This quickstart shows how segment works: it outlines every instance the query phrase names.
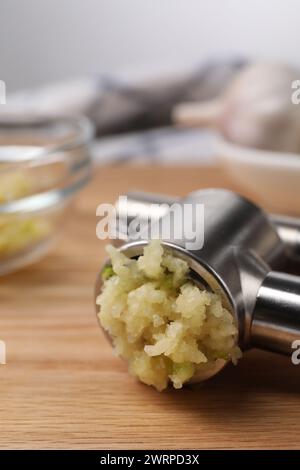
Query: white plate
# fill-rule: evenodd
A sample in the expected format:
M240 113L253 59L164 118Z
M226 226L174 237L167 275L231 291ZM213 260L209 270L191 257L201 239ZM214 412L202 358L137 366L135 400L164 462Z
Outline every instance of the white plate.
M240 185L251 191L251 193L268 206L272 206L272 210L282 213L300 215L300 154L285 153L260 150L252 148L243 147L233 144L222 139L218 139L217 146L217 155L224 167Z

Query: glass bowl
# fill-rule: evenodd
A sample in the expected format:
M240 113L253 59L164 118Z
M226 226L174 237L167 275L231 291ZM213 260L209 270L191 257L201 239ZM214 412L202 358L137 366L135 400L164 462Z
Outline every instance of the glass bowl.
M0 119L0 275L16 270L41 258L51 247L60 231L74 197L82 187L86 185L91 176L91 162L88 145L93 135L93 127L87 119L66 117L46 119L29 117L25 119Z

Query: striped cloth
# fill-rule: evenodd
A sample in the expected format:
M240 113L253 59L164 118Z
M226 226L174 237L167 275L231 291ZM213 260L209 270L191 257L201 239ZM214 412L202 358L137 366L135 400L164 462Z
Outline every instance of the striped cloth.
M141 71L72 80L45 86L38 89L15 93L8 96L6 105L1 107L1 114L19 115L28 114L36 114L44 116L71 115L85 115L91 119L95 125L97 137L92 148L95 161L100 164L109 162L122 163L131 161L168 163L185 162L208 162L212 156L214 134L206 130L172 128L171 113L174 106L179 102L208 100L219 94L237 70L243 65L243 61L210 63L190 70L164 70L158 67L155 71L145 69Z

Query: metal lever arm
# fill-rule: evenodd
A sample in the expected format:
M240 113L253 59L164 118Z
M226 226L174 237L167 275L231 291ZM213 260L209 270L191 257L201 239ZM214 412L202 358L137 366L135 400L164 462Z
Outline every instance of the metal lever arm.
M131 192L126 195L127 199L125 204L117 204L117 208L118 216L121 220L127 216L129 220L137 216L139 216L141 220L147 219L150 213L153 217L155 214L158 218L162 217L167 210L167 206L175 202L179 201L179 198L168 196L142 192ZM276 227L277 231L287 250L287 255L295 261L300 261L300 219L284 216L271 214L269 217L271 221ZM151 204L158 204L163 205L160 210L157 208L153 213L153 207L151 211Z
M259 290L256 303L254 310L251 331L251 346L287 355L291 355L293 351L293 342L300 339L300 277L280 272L271 271L267 275Z
M270 217L271 222L275 224L279 235L286 247L288 256L296 261L300 261L300 220L296 218L292 217L271 214Z

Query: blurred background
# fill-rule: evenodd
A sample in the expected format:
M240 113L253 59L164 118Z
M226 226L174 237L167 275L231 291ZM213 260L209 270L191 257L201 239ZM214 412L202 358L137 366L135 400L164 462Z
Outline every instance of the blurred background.
M75 195L89 180L92 159L94 166L149 165L194 166L199 174L209 167L213 175L229 176L238 189L268 208L272 200L275 212L300 215L300 62L298 47L300 41L299 22L300 4L298 0L252 0L248 2L237 0L75 0L2 0L0 20L0 80L5 81L7 94L6 104L0 104L0 198L1 227L0 251L5 259L3 273L25 263L20 255L26 254L32 262L31 247L37 255L46 250L48 241L60 225L69 195ZM37 203L30 206L26 196L35 194ZM45 201L41 216L41 201Z
M115 72L121 69L161 64L200 64L206 60L231 59L237 57L252 59L277 60L299 65L299 21L300 5L298 0L252 0L247 2L238 0L144 0L2 0L0 20L0 52L1 78L6 81L8 92L70 77Z

